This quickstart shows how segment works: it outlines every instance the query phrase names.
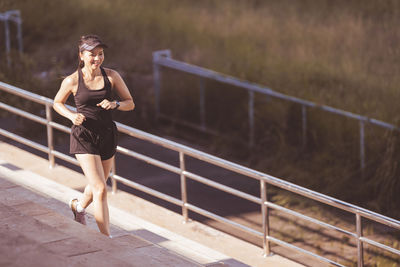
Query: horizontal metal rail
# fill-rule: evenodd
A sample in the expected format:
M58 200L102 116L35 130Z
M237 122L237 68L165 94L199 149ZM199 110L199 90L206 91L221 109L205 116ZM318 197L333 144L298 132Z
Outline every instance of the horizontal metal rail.
M175 119L164 114L160 113L158 116L161 118L167 119L173 123L179 124L199 131L205 131L209 134L216 136L221 135L221 133L218 133L218 132L208 128L206 131L204 128L205 127L199 126L197 124L185 121L179 120L180 119Z
M327 229L335 230L335 231L357 238L357 235L353 233L338 227L332 225L321 221L310 217L305 215L286 208L270 202L264 202L266 203L264 204L273 209L278 210L285 213L296 217L307 221L321 226Z
M173 59L170 50L153 51L153 73L155 96L155 109L157 118L164 118L172 122L203 132L224 137L224 133L206 126L205 84L203 80L208 79L247 90L248 96L248 146L253 148L256 143L255 136L255 93L261 94L265 96L269 99L274 98L301 105L301 124L302 146L306 148L308 141L308 120L307 118L309 109L317 109L348 118L358 121L359 133L359 149L360 175L364 176L366 165L366 124L378 126L390 130L400 131L400 127L396 126L392 124L343 110L324 105L319 104L275 91L270 88L211 70ZM199 101L199 116L198 114L199 123L194 123L184 119L178 119L162 113L161 109L162 67L193 75L198 77Z
M70 133L71 132L71 128L54 122L49 122L49 125L53 128L61 131L66 133Z
M243 192L222 184L215 182L211 180L195 174L185 171L183 173L186 177L191 178L191 179L209 186L220 190L235 196L248 200L257 204L261 204L261 199L252 195Z
M71 163L75 165L80 166L78 160L70 156L64 154L58 151L53 151L52 153L58 158L59 158L67 162Z
M20 11L18 10L10 10L3 13L0 13L0 20L5 21L5 20L9 20L13 21L17 23L21 23L22 21L20 17Z
M38 143L22 137L0 128L0 134L8 138L19 142L23 144L36 149L42 152L47 153L48 149L47 147L42 145Z
M400 221L382 215L342 201L299 186L280 179L222 159L177 143L116 122L119 131L133 137L179 152L181 160L184 160L183 154L260 181L303 196L357 215L357 229L361 229L361 223L360 216L400 230ZM356 239L362 252L362 243L366 243L400 256L400 250L385 245L362 236L362 232L353 233L322 221L304 215L289 209L267 201L263 202L263 196L259 198L185 170L183 164L179 167L174 166L128 149L118 146L117 151L123 154L143 161L150 164L180 175L183 179L188 178L204 184L211 187L272 209L278 210L294 217L303 219L327 229L333 230L350 236ZM220 216L181 200L132 181L113 173L112 179L137 190L141 191L199 214L257 236L265 236L266 240L284 247L290 248L328 263L338 266L343 266L331 260L285 242L269 235L269 230L264 228L262 233L251 228ZM52 144L47 147L0 128L0 134L46 153L61 159L74 164L78 165L77 160L67 155L49 148ZM51 117L42 118L0 102L0 108L32 120L69 134L70 128L52 121ZM8 85L0 82L0 90L25 97L25 98L48 107L52 104L52 100L22 90ZM362 253L358 255L362 267ZM181 189L186 192L186 186Z
M190 204L186 204L187 208L197 213L207 217L223 223L227 224L240 230L245 231L253 235L261 237L264 235L260 232L248 227L227 219L223 217L210 212Z
M15 114L31 120L45 125L47 124L47 120L39 116L35 115L32 114L17 108L11 106L0 102L0 108L4 109Z
M182 206L183 202L180 200L168 195L155 190L132 181L122 177L118 175L114 175L113 178L122 183L130 187L146 193L159 198L166 201L174 204L178 206Z
M153 63L166 67L201 77L214 80L223 83L246 89L263 94L309 107L322 109L322 110L354 119L378 125L393 130L400 130L400 128L391 124L378 120L339 109L324 105L321 105L316 103L280 93L275 91L270 88L261 85L238 79L238 78L207 69L170 58L170 50L165 50L154 52L154 54L160 52L160 56L155 56L153 59Z
M345 267L345 266L326 258L311 252L286 242L270 236L268 236L267 239L272 242L283 247L285 247L302 253L313 257L323 262L328 263L335 266Z
M27 91L11 85L5 83L0 81L0 89L11 94L16 95L21 97L32 101L36 103L45 105L46 103L51 105L53 104L53 100L49 98Z
M145 132L119 123L116 123L119 131L131 136L156 144L175 151L182 152L186 155L235 172L258 180L263 180L270 184L289 191L326 204L353 213L359 213L364 217L389 226L400 229L400 222L391 218L368 210L346 202L322 194L305 188L269 175L222 159L174 142Z
M369 244L381 249L386 250L392 253L400 256L400 251L398 250L383 244L367 238L365 237L361 237L360 239L361 241Z
M172 172L178 174L182 173L181 172L180 168L167 164L163 162L144 155L125 148L118 146L117 149L117 151L128 156L141 160L145 162Z

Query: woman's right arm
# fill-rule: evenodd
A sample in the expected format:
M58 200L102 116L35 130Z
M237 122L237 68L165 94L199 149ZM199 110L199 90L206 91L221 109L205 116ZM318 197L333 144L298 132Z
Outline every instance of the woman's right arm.
M68 109L65 105L65 103L69 96L72 92L74 87L73 79L69 76L70 77L65 78L62 83L59 90L54 99L54 101L53 108L61 115L67 118L72 121L73 124L78 125L82 124L85 119L85 117L83 114L74 112Z

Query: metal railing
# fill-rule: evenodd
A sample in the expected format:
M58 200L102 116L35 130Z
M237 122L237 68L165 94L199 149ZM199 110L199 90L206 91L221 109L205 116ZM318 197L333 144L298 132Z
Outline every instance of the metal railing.
M279 239L270 235L270 224L269 217L270 209L276 210L317 225L325 229L333 230L352 238L356 241L358 266L363 266L363 245L367 244L400 256L400 250L378 242L363 236L362 225L362 217L395 229L400 229L400 221L382 215L319 193L280 179L222 159L163 138L158 137L117 122L118 130L130 136L179 152L179 167L174 166L150 157L122 147L117 147L118 152L180 175L181 198L179 199L139 184L116 174L114 169L111 174L113 192L117 191L117 182L121 183L181 207L185 223L189 220L188 212L189 210L220 222L224 223L256 236L263 238L263 251L266 256L271 254L271 243L297 251L313 257L323 262L338 266L344 266L339 263ZM253 229L198 207L188 202L186 183L188 178L219 190L260 205L260 211L262 215L262 232ZM46 153L48 153L50 168L54 166L56 157L71 163L78 165L77 160L60 152L54 150L53 137L53 128L66 133L70 133L70 128L54 122L52 116L52 110L53 100L4 83L0 82L0 90L16 95L45 106L46 112L46 118L41 117L11 106L0 101L0 108L34 121L46 125L48 145L47 147L0 128L0 134ZM267 185L271 185L353 214L355 221L356 231L352 232L339 227L305 215L268 201L268 194ZM260 184L260 196L258 197L222 184L188 171L185 168L185 156L189 156L208 163L257 180Z
M11 48L10 33L10 29L9 22L11 21L17 24L17 32L16 36L18 41L18 48L20 53L24 52L23 51L22 30L22 21L21 17L20 12L19 10L10 10L3 13L0 13L0 21L4 21L5 35L5 42L6 54L8 66L10 66L11 62L10 53Z
M307 145L307 108L313 108L318 109L341 116L353 119L359 121L360 167L362 171L365 169L365 125L368 123L387 129L400 131L399 127L382 121L324 105L320 105L316 103L277 92L267 87L241 80L237 78L219 73L211 70L172 59L170 50L153 51L153 74L155 94L155 106L157 116L163 115L160 109L162 79L161 66L200 77L199 85L200 91L199 99L200 119L200 127L197 126L190 122L180 121L179 122L202 131L216 132L207 128L205 117L205 94L204 79L210 79L225 84L231 85L248 91L248 112L249 134L249 145L253 146L255 141L254 105L255 93L259 93L267 96L272 97L301 105L302 125L302 138L303 146Z

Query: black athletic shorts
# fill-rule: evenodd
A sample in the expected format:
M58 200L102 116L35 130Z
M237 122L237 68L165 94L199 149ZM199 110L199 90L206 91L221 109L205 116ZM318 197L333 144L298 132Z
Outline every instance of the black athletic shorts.
M93 120L88 120L90 121L86 121L81 125L74 125L71 127L70 144L70 154L91 154L100 155L101 160L106 160L111 158L116 152L117 141L117 137L118 131L115 123L112 121L105 123L99 123Z

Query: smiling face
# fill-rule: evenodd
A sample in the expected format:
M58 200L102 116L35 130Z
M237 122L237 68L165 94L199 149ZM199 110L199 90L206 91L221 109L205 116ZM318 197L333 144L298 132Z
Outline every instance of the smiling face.
M84 66L94 70L100 67L104 60L104 52L103 47L102 47L99 46L90 51L86 50L80 53L80 57L83 62L84 62Z

